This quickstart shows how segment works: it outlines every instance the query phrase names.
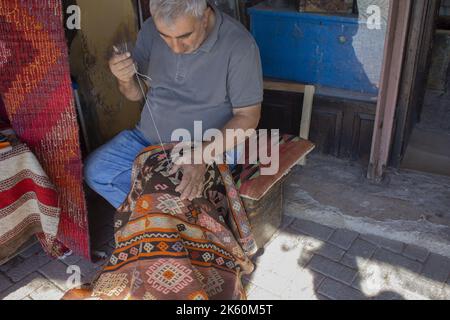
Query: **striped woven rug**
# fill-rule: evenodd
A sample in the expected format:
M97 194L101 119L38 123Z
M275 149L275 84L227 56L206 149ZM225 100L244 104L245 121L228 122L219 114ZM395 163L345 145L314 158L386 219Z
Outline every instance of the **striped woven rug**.
M12 130L3 129L0 121L0 133L7 136L12 145L10 148L0 149L0 264L15 254L19 248L28 241L31 236L36 235L44 248L50 255L55 256L61 255L63 249L56 240L59 222L60 210L58 206L58 198L56 190L48 178L34 155L25 144L18 143Z
M63 244L76 253L88 257L89 253L89 242L86 204L82 187L82 167L77 120L73 100L67 50L62 17L61 0L0 0L0 90L11 125L22 141L26 143L36 155L51 181L56 187L59 197L59 205L61 209L60 223L57 237Z

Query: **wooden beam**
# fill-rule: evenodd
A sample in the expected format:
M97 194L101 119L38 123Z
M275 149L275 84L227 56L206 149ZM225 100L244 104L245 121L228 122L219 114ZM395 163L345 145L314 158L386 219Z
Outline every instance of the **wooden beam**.
M313 101L315 93L315 87L313 86L306 86L305 89L303 103L302 111L302 115L300 127L300 138L307 140L309 139L310 129L311 123L312 111Z
M412 0L397 0L390 2L388 27L384 53L384 60L380 83L380 93L379 93L370 161L368 172L368 178L378 182L382 180L388 161L393 133L393 128L401 78L402 68L406 47Z
M305 93L305 91L306 85L298 83L285 81L287 82L268 79L264 79L264 89L266 90L281 91L299 93Z
M300 128L300 138L305 140L309 140L310 128L311 124L312 114L313 101L315 93L315 87L310 85L306 85L304 91L304 97L303 101L302 114ZM306 156L300 160L299 165L304 166L306 165Z

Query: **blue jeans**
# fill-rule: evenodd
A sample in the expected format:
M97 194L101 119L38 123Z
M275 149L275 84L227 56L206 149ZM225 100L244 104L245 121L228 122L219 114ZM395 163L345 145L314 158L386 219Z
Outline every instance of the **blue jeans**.
M106 199L114 208L118 208L125 200L131 189L131 174L134 161L138 154L145 148L152 145L137 128L130 130L126 130L120 133L110 141L96 150L85 160L84 173L85 180L89 187ZM239 148L237 153L233 150L227 153L227 159L238 159L241 153ZM230 163L231 170L236 166Z
M116 209L123 203L131 189L131 175L133 163L138 154L145 148L152 145L137 128L132 130L126 130L120 133L110 141L96 150L85 160L84 173L85 180L89 187L106 199Z

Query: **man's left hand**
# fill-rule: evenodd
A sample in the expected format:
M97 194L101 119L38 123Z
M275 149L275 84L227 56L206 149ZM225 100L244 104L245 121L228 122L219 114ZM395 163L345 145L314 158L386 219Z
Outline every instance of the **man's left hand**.
M181 194L181 200L187 200L191 201L197 198L201 197L203 190L205 175L208 167L204 164L200 164L196 165L174 165L169 174L175 174L178 170L182 170L183 176L182 181L178 187L175 190Z

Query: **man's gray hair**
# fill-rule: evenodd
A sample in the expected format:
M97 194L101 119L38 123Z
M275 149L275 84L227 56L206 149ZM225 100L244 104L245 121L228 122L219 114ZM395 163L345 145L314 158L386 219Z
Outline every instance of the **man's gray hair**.
M150 11L154 20L163 20L165 24L170 24L180 17L188 15L192 16L198 19L202 17L207 7L207 0L150 0Z

